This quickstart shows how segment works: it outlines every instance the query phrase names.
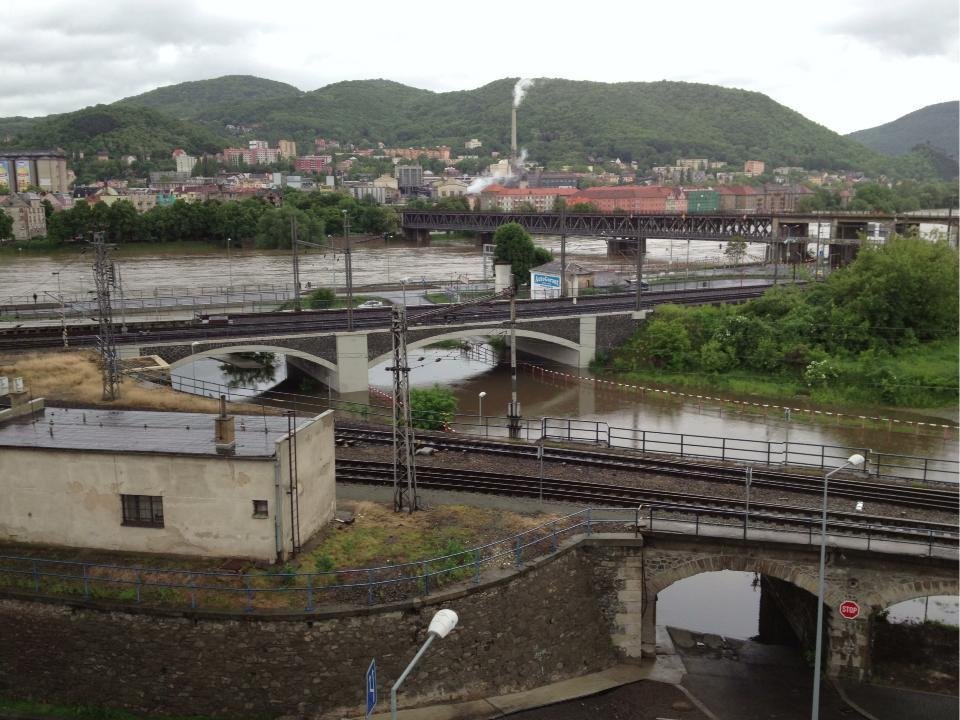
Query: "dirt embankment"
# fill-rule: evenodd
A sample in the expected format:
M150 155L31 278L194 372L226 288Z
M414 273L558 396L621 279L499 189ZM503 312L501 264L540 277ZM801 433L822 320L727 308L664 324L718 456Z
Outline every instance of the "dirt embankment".
M117 409L138 409L168 411L213 413L220 409L216 399L198 397L175 391L169 388L143 383L125 376L121 378L120 399L106 402L102 397L102 379L98 356L94 351L79 350L72 352L58 352L0 355L0 376L22 377L28 392L35 398L44 398L48 406L83 407L107 407ZM260 413L260 405L234 404L231 409Z

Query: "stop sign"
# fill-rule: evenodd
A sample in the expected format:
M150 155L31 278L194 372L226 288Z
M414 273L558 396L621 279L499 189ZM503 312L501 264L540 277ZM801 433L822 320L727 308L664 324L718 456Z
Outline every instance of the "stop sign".
M848 600L840 604L839 611L843 618L850 620L856 619L860 613L860 606L854 601Z

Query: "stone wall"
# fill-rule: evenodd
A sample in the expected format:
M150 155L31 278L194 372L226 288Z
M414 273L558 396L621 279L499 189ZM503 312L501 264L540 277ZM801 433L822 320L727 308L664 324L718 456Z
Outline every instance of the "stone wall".
M104 706L146 714L205 715L234 718L270 718L302 711L330 711L340 707L353 716L362 714L363 676L372 657L377 659L380 698L389 698L389 688L423 641L431 616L440 606L455 608L461 620L450 637L435 643L402 688L401 705L470 698L515 691L599 670L616 662L601 593L595 592L592 562L575 547L487 585L390 608L278 618L181 613L163 614L9 599L0 602L0 695L10 698L30 698L53 703Z

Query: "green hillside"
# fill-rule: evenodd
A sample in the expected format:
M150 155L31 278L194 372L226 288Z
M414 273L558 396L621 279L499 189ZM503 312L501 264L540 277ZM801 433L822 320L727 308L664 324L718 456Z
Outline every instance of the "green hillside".
M225 124L253 126L256 137L273 142L283 137L297 140L303 153L317 135L355 143L419 146L446 144L458 152L468 138L481 138L484 152L509 150L513 79L503 79L473 90L437 93L381 79L337 83L305 93L289 85L247 76L231 76L164 87L117 103L27 122L22 118L0 119L0 147L61 147L92 152L103 148L113 153L167 152L178 146L195 153L241 143L254 135L237 137L225 132ZM532 161L551 166L617 158L637 161L641 168L674 163L677 157L704 157L728 161L734 169L747 159L814 169L861 170L868 173L925 178L938 176L937 158L928 153L914 153L894 160L815 123L759 93L700 84L671 82L609 84L540 78L529 91L518 112L519 139ZM3 143L4 127L11 138Z
M117 105L98 105L75 112L49 116L38 120L23 131L15 134L7 142L0 142L0 150L61 147L69 152L82 151L88 155L105 149L114 157L124 153L145 154L168 154L177 147L182 147L191 153L214 152L224 145L215 135L196 124L177 120L165 114L145 108Z
M160 111L177 118L203 121L220 120L222 116L228 118L243 112L243 108L253 103L280 103L304 94L299 89L289 84L247 75L231 75L217 78L187 82L163 87L135 96L125 98L113 104L145 107Z
M820 125L758 93L699 84L671 82L613 84L552 79L538 79L519 109L519 139L534 161L546 163L583 162L587 155L638 161L642 167L673 163L678 156L710 157L738 164L747 159L762 159L774 165L797 165L809 168L853 169L871 172L891 171L891 163L875 152ZM303 143L318 135L348 140L412 146L446 144L458 149L471 136L482 139L485 150L509 151L510 117L514 79L503 79L474 90L441 93L419 90L385 80L343 82L313 91L279 105L270 102L246 107L243 122L262 123L263 134L272 137L290 136Z
M897 156L909 153L920 145L928 145L940 153L956 160L958 156L958 145L960 141L960 101L952 101L927 106L883 125L850 133L847 137L857 141L879 152Z

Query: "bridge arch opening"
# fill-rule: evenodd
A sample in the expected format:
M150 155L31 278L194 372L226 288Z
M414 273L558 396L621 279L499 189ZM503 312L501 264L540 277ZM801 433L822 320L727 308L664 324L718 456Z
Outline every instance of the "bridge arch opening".
M518 341L518 351L527 352L538 355L547 353L549 360L576 367L580 364L583 348L580 343L560 337L519 327L515 330ZM457 342L466 342L473 339L495 339L509 343L510 329L505 327L493 327L491 328L475 328L442 332L408 342L408 353L412 354L419 350L442 344ZM385 352L369 361L368 365L371 369L392 359L392 352Z
M872 676L886 684L899 685L930 692L954 694L960 677L960 640L958 608L957 580L910 583L908 587L890 588L884 595L901 599L883 607L875 606L869 628L870 670ZM916 585L926 585L928 589L918 589Z
M330 395L329 389L335 382L337 367L328 360L304 351L280 346L251 344L201 349L170 364L171 383L175 389L212 397L225 395L231 400L250 398L263 399L271 404L295 406L305 403L302 393L308 391L319 395L320 385L325 386L323 394Z

